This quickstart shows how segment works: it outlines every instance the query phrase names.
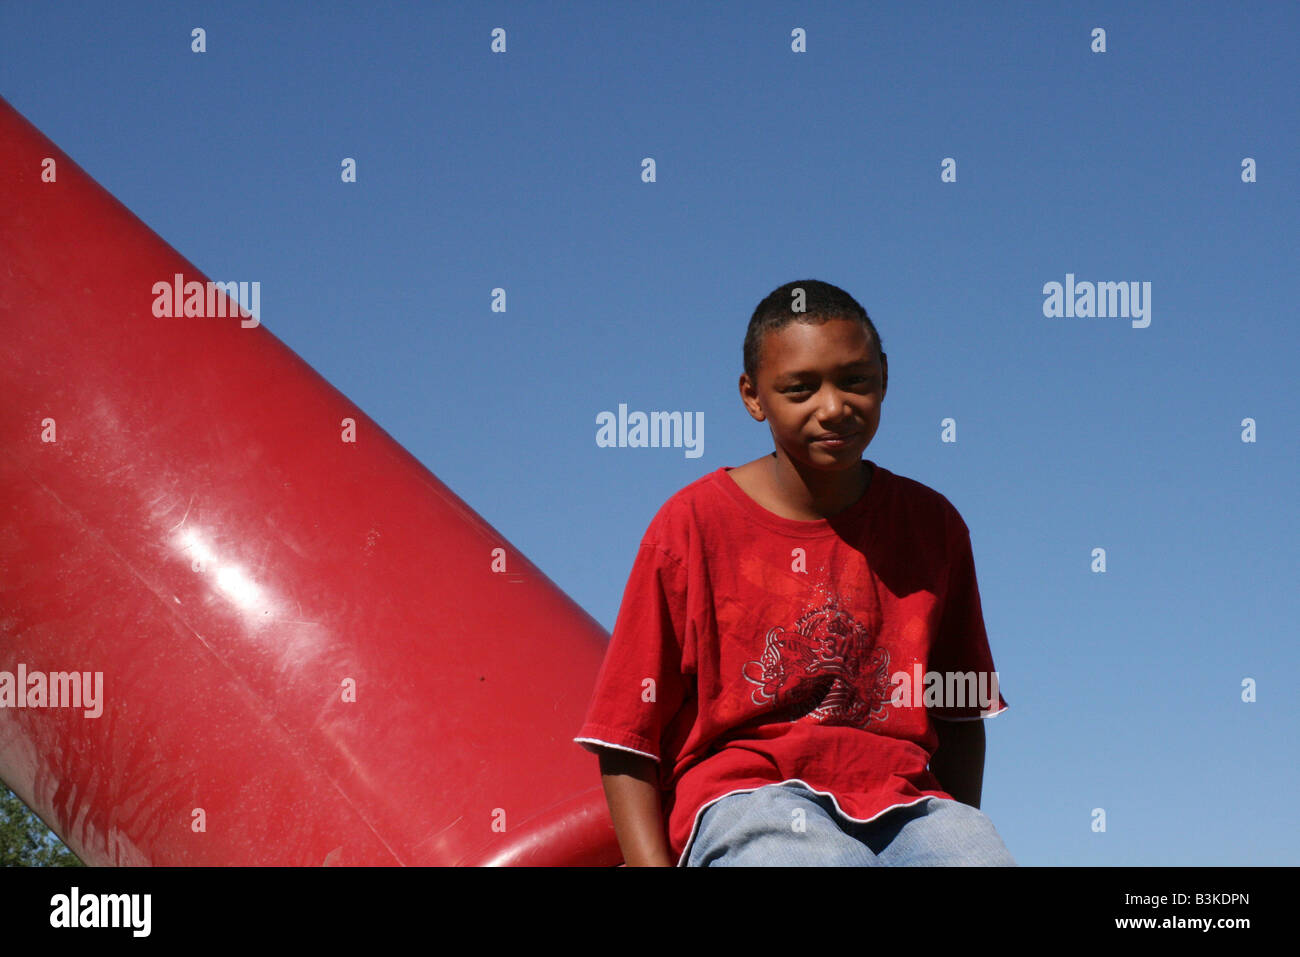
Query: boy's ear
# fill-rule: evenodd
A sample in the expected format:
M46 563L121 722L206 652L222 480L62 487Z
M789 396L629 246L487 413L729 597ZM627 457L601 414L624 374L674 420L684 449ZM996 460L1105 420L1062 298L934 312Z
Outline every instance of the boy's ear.
M742 373L738 383L740 395L748 413L757 421L762 422L765 418L759 406L756 398L747 394L747 385L749 392L757 393L753 384L748 378L747 374Z

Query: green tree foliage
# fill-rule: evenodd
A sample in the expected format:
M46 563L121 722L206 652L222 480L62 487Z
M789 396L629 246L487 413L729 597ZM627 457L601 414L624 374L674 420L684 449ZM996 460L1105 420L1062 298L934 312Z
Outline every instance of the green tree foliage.
M81 861L62 842L16 795L0 784L0 866L83 866Z

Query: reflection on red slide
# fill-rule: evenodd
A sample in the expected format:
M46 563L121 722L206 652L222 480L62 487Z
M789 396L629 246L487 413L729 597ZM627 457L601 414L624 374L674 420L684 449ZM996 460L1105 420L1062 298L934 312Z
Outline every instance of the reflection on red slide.
M0 777L89 864L159 865L617 864L620 859L594 758L573 744L608 639L605 631L423 466L264 327L248 319L185 315L212 303L197 294L178 310L161 309L155 284L208 280L0 99Z

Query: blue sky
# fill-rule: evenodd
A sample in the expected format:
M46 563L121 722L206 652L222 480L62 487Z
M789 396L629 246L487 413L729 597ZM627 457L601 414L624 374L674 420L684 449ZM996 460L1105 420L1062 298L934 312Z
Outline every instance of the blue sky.
M1298 792L1296 415L1298 68L1296 4L764 3L193 4L44 2L0 5L0 94L209 277L260 281L262 323L344 392L610 629L639 539L660 503L701 474L771 452L770 433L747 416L736 393L745 325L758 300L787 280L816 277L847 288L872 314L890 357L890 388L868 458L946 494L971 528L987 630L1010 710L990 723L983 806L1023 865L1300 864L1300 836L1288 796ZM704 455L677 449L597 448L595 416L619 407L704 413ZM1044 317L1044 285L1075 281L1151 283L1150 320ZM342 158L357 159L357 183L339 181ZM1090 572L1092 548L1107 549L1107 573ZM958 442L940 442L940 420L956 419ZM206 28L207 53L190 52L193 27ZM490 52L494 27L507 30L507 53ZM642 157L655 158L657 182L641 182ZM957 182L940 182L943 158L956 159ZM806 29L807 53L791 52L792 29ZM1093 28L1105 28L1107 53L1091 52ZM1258 701L1241 701L1242 679L1256 680ZM507 312L490 309L495 287L507 289ZM1242 442L1242 419L1256 420L1257 442ZM1107 831L1092 831L1092 809L1106 809ZM1241 181L1245 157L1257 163L1257 183Z

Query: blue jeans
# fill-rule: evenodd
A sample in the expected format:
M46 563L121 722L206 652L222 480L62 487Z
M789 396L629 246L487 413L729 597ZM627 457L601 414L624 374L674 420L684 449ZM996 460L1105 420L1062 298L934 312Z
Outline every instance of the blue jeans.
M953 800L926 797L914 805L890 809L869 822L856 822L840 815L830 795L821 795L798 783L784 783L726 796L709 807L702 816L685 865L690 866L1017 866L988 817L977 809Z

